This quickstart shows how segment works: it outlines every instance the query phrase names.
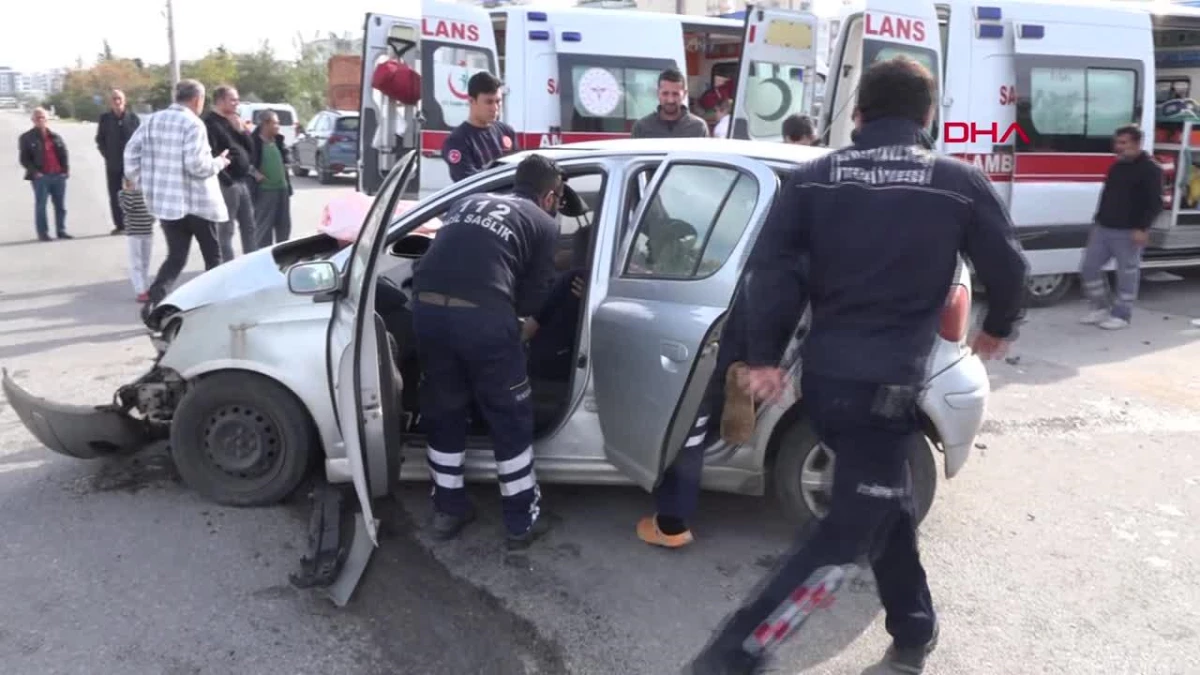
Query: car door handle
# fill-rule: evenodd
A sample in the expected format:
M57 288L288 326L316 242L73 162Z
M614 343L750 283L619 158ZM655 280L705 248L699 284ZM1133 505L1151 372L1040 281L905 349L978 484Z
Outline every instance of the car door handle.
M682 362L687 360L689 356L689 350L687 346L678 342L664 340L660 343L660 347L662 356L672 361L678 362Z

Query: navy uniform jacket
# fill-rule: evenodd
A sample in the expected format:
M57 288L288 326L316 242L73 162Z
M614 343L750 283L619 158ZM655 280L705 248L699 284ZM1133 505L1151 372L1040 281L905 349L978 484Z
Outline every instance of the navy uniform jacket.
M484 169L493 161L499 157L514 151L517 147L515 131L507 124L497 121L483 128L464 122L451 132L443 144L442 155L447 163L452 181L457 182Z
M988 291L988 309L982 328L996 338L1011 338L1022 316L1027 266L1005 207L980 169L956 159L937 156L920 145L920 130L914 122L885 118L863 126L853 145L802 165L782 191L759 236L747 266L748 364L776 365L785 345L777 344L787 332L776 325L781 319L792 320L796 314L788 310L806 290L813 310L811 328L802 348L804 371L833 377L884 384L916 385L926 380L926 363L938 329L940 315L957 268L957 253L964 253ZM807 270L798 262L807 257Z
M556 275L554 260L559 229L557 221L536 204L531 197L518 194L485 194L467 196L454 204L442 219L443 225L416 267L413 287L416 292L436 292L472 302L482 307L516 310L518 316L529 316L537 313L545 302Z

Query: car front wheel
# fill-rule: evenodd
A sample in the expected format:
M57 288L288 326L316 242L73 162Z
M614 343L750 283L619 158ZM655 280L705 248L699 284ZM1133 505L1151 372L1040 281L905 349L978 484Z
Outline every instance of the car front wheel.
M224 372L200 379L180 401L171 425L171 452L183 482L207 499L228 506L260 506L278 503L294 491L306 476L317 448L315 430L306 410L291 392L264 376L246 372Z
M814 518L823 518L828 510L832 492L835 458L833 451L820 442L808 421L801 418L783 433L775 460L772 476L776 497L789 520L799 526L806 524ZM933 455L934 449L932 442L923 435L919 441L911 444L908 458L916 504L918 523L923 520L932 506L937 484L937 466Z

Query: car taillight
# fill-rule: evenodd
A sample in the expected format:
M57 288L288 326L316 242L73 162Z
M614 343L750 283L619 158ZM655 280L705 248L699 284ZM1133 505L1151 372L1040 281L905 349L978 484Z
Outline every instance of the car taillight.
M953 342L961 342L966 338L970 316L971 297L966 287L960 284L955 284L951 288L940 318L939 334L943 339Z
M347 142L352 141L351 137L344 135L334 134L329 136L328 140L330 143Z

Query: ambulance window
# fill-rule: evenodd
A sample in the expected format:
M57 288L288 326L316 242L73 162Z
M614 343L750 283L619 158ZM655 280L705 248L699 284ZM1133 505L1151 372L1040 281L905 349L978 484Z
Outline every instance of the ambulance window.
M633 59L588 55L564 55L559 57L559 73L565 75L559 89L563 131L613 133L628 133L636 120L654 112L658 106L657 91L658 77L663 70L675 66L674 61L667 59Z
M751 60L748 85L746 89L746 104L749 126L750 138L777 136L783 119L792 114L803 114L804 89L803 68L786 64Z
M422 40L422 111L425 117L424 128L430 130L451 130L467 120L469 102L468 83L471 76L480 71L495 72L495 65L490 51L479 48Z
M1156 105L1170 100L1185 99L1190 97L1190 77L1173 77L1171 78L1161 78L1156 81Z
M1033 66L1029 68L1024 88L1019 75L1017 86L1019 92L1024 92L1018 104L1018 121L1030 139L1029 145L1019 138L1015 141L1018 150L1041 152L1107 152L1113 131L1120 126L1138 121L1138 73L1131 68L1094 68L1082 64L1076 67Z
M901 45L894 43L875 40L863 40L864 70L877 62L890 60L900 56L906 56L925 66L935 80L935 91L940 91L940 77L941 69L938 65L936 51L920 47ZM935 114L930 126L927 130L934 140L938 138L940 124L938 110L939 106L935 106Z

